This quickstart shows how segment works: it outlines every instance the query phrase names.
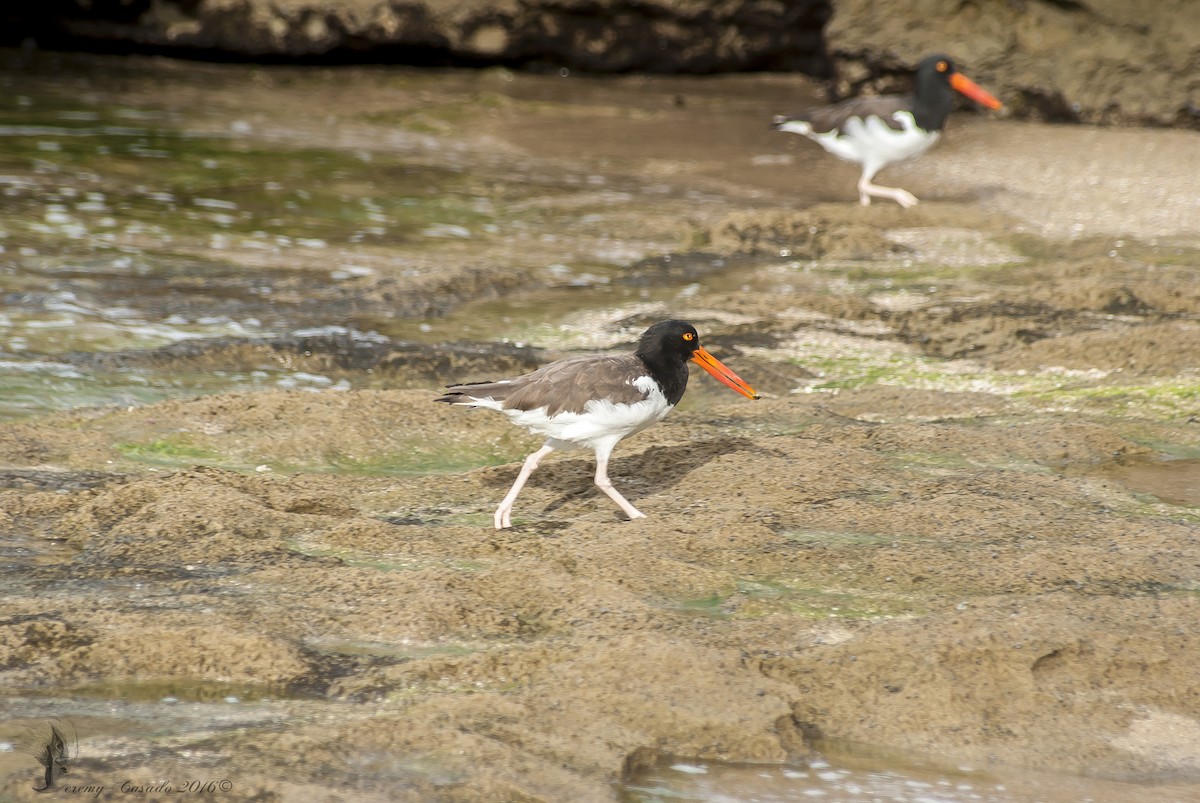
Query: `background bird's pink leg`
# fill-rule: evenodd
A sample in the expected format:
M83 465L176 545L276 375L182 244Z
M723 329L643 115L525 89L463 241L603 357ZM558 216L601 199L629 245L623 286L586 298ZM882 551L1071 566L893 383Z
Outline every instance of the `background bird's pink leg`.
M918 204L918 199L912 194L904 189L881 186L872 183L873 173L868 175L865 171L858 183L858 188L860 196L860 203L864 206L869 206L871 196L892 199L905 208L909 208Z

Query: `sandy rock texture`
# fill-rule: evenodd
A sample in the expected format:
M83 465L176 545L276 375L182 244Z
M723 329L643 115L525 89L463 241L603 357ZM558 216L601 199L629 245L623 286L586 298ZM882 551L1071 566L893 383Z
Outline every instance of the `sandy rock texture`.
M762 763L804 760L823 739L877 745L965 762L1177 785L1162 794L1193 794L1200 767L1188 746L1198 718L1200 531L1193 507L1172 506L1117 479L1124 467L1200 450L1200 433L1187 409L1194 368L1155 358L1165 342L1189 350L1199 302L1169 289L1197 277L1192 263L1161 266L1170 281L1150 283L1144 261L1070 255L1032 266L918 272L905 305L870 283L903 276L903 259L931 258L965 214L953 205L926 204L904 217L845 204L805 212L735 213L713 227L711 242L727 253L799 236L812 247L854 239L869 257L850 262L768 262L744 273L740 290L678 305L677 313L702 322L707 343L765 394L751 404L696 376L694 403L619 448L613 478L650 518L628 523L591 486L591 459L569 453L547 461L520 497L514 530L491 530L491 509L534 444L500 417L433 405L431 389L231 393L130 408L74 411L0 426L6 525L32 543L59 544L7 591L0 629L0 682L15 689L190 683L280 697L234 728L174 736L181 750L164 754L136 739L91 743L81 774L154 779L193 755L237 763L237 799L301 800L354 787L362 800L608 800L613 786L663 756ZM131 443L188 445L173 465L142 463ZM1004 370L1054 378L1045 394L1004 389ZM650 308L604 327L619 339L660 313ZM380 477L417 452L428 469ZM438 471L483 444L473 470ZM984 253L1007 242L1001 227L982 230ZM881 382L854 382L858 370L898 371ZM722 323L717 310L737 305L743 323ZM780 368L795 358L808 366L806 380ZM821 374L843 376L846 387L820 389ZM33 800L16 775L3 791ZM1114 297L1142 301L1110 314Z

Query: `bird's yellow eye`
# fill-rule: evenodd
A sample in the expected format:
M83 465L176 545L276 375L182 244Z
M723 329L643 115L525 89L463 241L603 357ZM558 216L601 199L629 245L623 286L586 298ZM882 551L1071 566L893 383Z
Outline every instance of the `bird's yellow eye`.
M692 333L684 333L682 336L685 341L691 341L696 337Z
M939 61L936 66L937 72L946 72L949 66L947 62L943 61Z

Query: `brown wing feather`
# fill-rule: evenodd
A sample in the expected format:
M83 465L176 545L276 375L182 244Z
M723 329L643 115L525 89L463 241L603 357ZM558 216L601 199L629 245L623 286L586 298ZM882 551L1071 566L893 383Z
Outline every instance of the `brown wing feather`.
M901 124L895 120L894 115L897 111L911 110L912 100L909 96L872 96L849 99L833 105L809 109L793 116L776 119L777 125L793 120L808 122L812 127L813 133L822 134L843 127L851 118L856 117L865 120L869 116L877 116L889 127L896 130L902 130Z
M618 404L632 404L646 399L646 393L633 385L633 380L648 374L645 365L634 355L606 356L588 355L563 359L503 383L493 382L454 385L447 388L447 394L437 400L462 404L463 397L490 398L502 404L505 409L530 410L545 407L548 417L563 412L583 413L588 400L605 399Z

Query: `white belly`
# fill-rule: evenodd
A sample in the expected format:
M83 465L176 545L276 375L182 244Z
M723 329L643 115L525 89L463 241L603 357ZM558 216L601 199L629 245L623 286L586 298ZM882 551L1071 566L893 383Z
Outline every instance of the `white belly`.
M939 138L941 132L920 130L910 112L897 112L894 117L903 127L899 130L890 128L878 117L870 117L864 122L860 117L852 117L844 125L842 129L824 133L813 133L807 123L795 121L784 124L780 129L802 134L817 142L828 151L842 159L862 165L867 170L877 170L887 165L916 157L928 150Z
M513 422L536 434L544 436L556 442L556 449L570 445L594 448L607 442L610 449L612 444L661 420L672 408L656 383L649 376L637 379L632 383L647 394L644 400L630 404L616 404L606 400L592 400L587 402L584 413L562 412L548 418L544 407L526 411L514 410L502 410Z

